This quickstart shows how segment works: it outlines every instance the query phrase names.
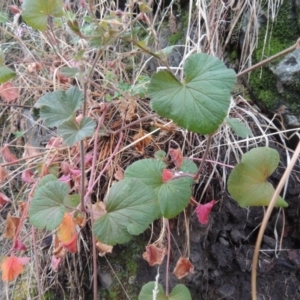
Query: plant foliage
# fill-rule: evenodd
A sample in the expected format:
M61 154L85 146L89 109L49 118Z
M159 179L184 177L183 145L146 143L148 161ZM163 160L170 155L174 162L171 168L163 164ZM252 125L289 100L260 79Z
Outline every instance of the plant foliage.
M259 148L255 148L244 154L240 163L234 168L229 177L228 182L228 190L231 195L242 207L251 206L268 206L271 199L275 191L272 185L266 179L274 172L278 165L279 161L279 155L276 150L266 147L261 147ZM276 202L276 206L281 207L287 207L288 205L286 201L285 201L279 196Z
M191 131L203 134L213 133L223 121L227 114L230 103L230 93L235 83L235 74L233 70L229 69L217 58L202 53L191 55L186 61L184 67L185 79L182 83L172 74L167 71L161 71L152 76L148 91L151 98L151 105L161 116L169 118L182 127Z

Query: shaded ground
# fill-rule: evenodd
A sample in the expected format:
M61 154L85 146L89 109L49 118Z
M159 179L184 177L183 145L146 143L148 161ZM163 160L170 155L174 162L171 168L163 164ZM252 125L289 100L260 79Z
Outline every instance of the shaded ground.
M180 281L188 286L192 294L192 299L196 300L235 299L251 300L251 267L254 248L260 224L264 215L264 208L258 208L242 209L225 193L218 196L219 203L214 207L209 226L205 227L201 226L194 215L191 216L190 233L190 259L195 268L195 273ZM259 259L258 274L257 282L259 299L270 299L274 300L291 299L300 299L300 257L299 196L300 188L298 178L295 174L290 181L286 199L289 203L289 207L283 211L278 209L274 211L264 236ZM141 261L140 272L137 280L141 284L155 279L157 268L148 268L146 262ZM185 243L185 238L183 219L178 219L173 232L173 236L180 249L184 249ZM173 240L171 260L171 271L175 264L180 255ZM160 270L160 278L164 287L164 265ZM172 273L171 278L172 286L179 282ZM273 178L275 183L280 177L281 171L278 171Z

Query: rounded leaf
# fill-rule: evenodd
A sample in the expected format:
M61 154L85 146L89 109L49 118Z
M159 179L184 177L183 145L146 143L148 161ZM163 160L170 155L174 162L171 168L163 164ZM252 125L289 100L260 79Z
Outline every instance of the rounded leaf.
M156 203L154 201L155 197L152 190L141 181L130 178L125 178L112 186L105 202L106 206L106 214L103 214L100 218L95 221L93 229L94 233L100 242L110 245L122 244L128 241L132 238L132 235L138 235L145 231L151 223L155 220L157 213Z
M22 16L28 25L37 30L43 31L47 29L47 22L49 16L59 17L63 16L63 0L24 0L22 7Z
M201 53L190 55L186 61L184 67L185 77L185 81L181 82L172 74L167 71L160 71L152 76L148 91L151 98L151 104L154 110L162 116L171 119L176 123L184 128L197 133L206 134L214 132L223 121L227 114L230 103L230 93L236 81L235 72L227 68L222 61L217 58Z
M244 154L240 163L234 168L229 177L228 182L228 190L233 199L239 203L241 207L252 206L268 206L271 199L275 191L273 186L266 180L274 171L277 167L279 162L279 155L276 150L266 147L258 147L260 148L255 148ZM276 202L276 207L287 207L288 205L286 201L285 201L279 196Z

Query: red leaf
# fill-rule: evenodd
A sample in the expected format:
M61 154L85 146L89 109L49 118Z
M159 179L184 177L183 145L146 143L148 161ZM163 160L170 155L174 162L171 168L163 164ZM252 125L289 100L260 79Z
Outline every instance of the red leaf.
M71 166L69 162L63 161L62 160L60 167L63 174L65 175L69 174Z
M200 223L205 225L206 224L208 223L209 217L210 212L216 202L215 200L211 200L211 201L205 204L199 204L196 209L195 211L196 211L197 216Z
M16 100L19 96L19 92L18 88L16 88L11 82L7 82L0 85L0 95L4 102L12 102Z
M27 249L25 245L20 241L16 239L14 242L13 246L13 250L20 251L26 251Z
M164 257L166 253L166 249L164 248L160 248L153 244L149 244L151 245L146 246L146 252L143 253L143 258L148 262L150 266L158 265L162 264Z
M174 269L173 274L179 279L180 279L184 277L189 274L193 274L194 272L194 267L190 262L188 258L180 257Z
M183 160L183 156L180 148L177 149L171 148L169 150L170 157L171 155L172 160L177 168L180 168L182 164Z
M51 260L51 266L53 270L53 271L57 271L58 269L59 264L61 263L62 259L61 257L58 258L54 255L52 255Z
M13 154L10 151L7 144L6 145L5 144L3 148L2 146L1 152L2 156L7 163L13 163L18 161L17 157Z
M10 257L5 258L1 265L2 273L2 280L5 281L12 281L18 277L18 275L22 273L24 268L24 265L28 263L30 259L28 258L30 257L17 257L13 255Z
M166 182L172 179L173 178L173 174L170 170L166 169L163 169L162 176L162 181L165 182Z
M77 232L74 232L73 236L70 241L66 243L62 243L62 246L70 252L72 253L76 253L77 251Z
M27 169L23 171L21 177L21 178L23 182L31 184L35 182L35 179L33 177L34 175L31 170Z
M0 208L4 205L8 203L9 202L11 202L9 198L4 194L0 192Z
M11 13L16 14L20 14L21 12L21 10L18 6L14 5L9 5L8 7L11 12Z

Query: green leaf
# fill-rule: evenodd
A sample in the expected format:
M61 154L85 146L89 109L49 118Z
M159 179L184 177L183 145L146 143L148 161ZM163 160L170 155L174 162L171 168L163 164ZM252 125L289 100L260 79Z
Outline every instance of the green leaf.
M60 135L69 146L71 146L82 140L86 137L91 136L93 135L95 126L95 122L91 119L87 117L83 117L80 124L78 124L74 118L71 118L58 126L58 135Z
M228 182L228 190L233 199L234 199L239 203L241 207L252 206L268 206L271 199L275 191L272 185L266 180L274 171L277 167L279 162L279 155L276 150L266 147L261 147L259 148L255 148L244 154L240 163L234 168L229 177ZM287 207L288 205L286 201L279 196L276 201L276 207Z
M36 108L40 108L40 114L44 121L47 127L55 127L66 121L75 114L75 112L80 106L83 101L83 93L76 87L72 87L65 91L60 90L53 92L47 93L39 99L35 105Z
M79 71L79 69L75 67L64 67L60 69L60 72L64 75L68 77L75 77Z
M166 155L167 155L165 151L161 150L159 150L154 153L154 157L158 160L163 161L165 159Z
M156 206L153 200L155 197L152 190L140 181L135 179L125 178L112 186L108 195L106 202L106 209L107 213L100 217L94 224L93 230L98 240L106 244L112 245L121 244L129 241L132 237L132 235L138 235L145 231L149 225L155 220L156 212Z
M189 202L192 193L191 190L191 181L194 182L189 178L182 178L174 180L170 180L161 184L159 190L158 195L158 199L161 212L164 217L169 219L177 216L181 212L182 212Z
M152 108L158 112L161 116L169 118L179 125L191 131L203 134L213 133L223 121L227 114L230 103L230 92L234 85L235 81L235 73L232 69L227 69L223 62L217 58L201 53L203 54L194 54L189 57L184 65L185 81L181 82L173 75L167 71L161 71L153 75L149 86L148 93L152 99L151 102Z
M171 293L169 295L168 299L171 300L192 300L191 295L188 289L185 285L181 284L177 284L173 289Z
M191 185L194 181L190 178L181 178L164 182L162 180L162 171L166 168L166 164L161 161L154 159L143 159L135 162L127 168L124 174L124 178L134 178L141 181L151 189L153 190L156 196L155 201L160 208L161 215L158 215L157 218L162 215L167 218L172 218L179 214L187 205L191 196ZM191 169L191 165L188 167L185 161L185 168Z
M4 24L5 25L8 20L8 15L4 12L0 11L0 23Z
M252 133L250 129L243 123L237 119L235 118L227 118L229 117L225 118L225 122L230 126L239 137L243 138L247 138L247 136L252 136Z
M34 29L44 31L47 29L47 25L48 17L51 16L55 17L59 17L63 16L63 0L24 0L22 7L22 16L28 25Z
M49 230L54 230L59 226L62 221L64 214L66 210L64 203L65 199L68 195L70 189L67 184L58 181L54 181L50 176L44 181L40 181L33 198L30 203L29 212L29 220L36 228L41 229L45 228ZM45 181L46 183L42 185Z
M142 159L135 162L128 167L127 168L124 173L124 177L127 178L135 178L141 181L156 192L156 194L158 194L159 188L162 184L162 173L163 169L167 167L167 165L161 161L154 159Z
M157 286L158 290L158 294L156 294L156 298L153 297L153 293L155 286L156 282L149 282L143 286L141 291L138 297L138 300L154 300L152 299L161 300L192 300L191 295L188 289L185 285L181 284L177 284L173 289L169 296L166 296L162 286L159 283Z
M81 198L79 194L75 194L71 195L67 195L64 199L63 203L67 208L67 210L72 211L70 208L76 208L80 203Z
M153 293L155 286L155 282L148 282L147 284L143 285L138 297L138 300L154 300L152 299L161 300L166 300L168 299L161 284L158 284L157 289L158 287L158 294L156 294L156 298L153 297ZM180 300L185 300L184 298Z
M12 70L9 68L5 66L0 66L0 84L3 83L7 82L8 81L16 76L16 73Z
M36 191L37 190L41 187L48 183L49 182L58 180L57 179L53 174L49 174L45 176L40 179L36 187Z

